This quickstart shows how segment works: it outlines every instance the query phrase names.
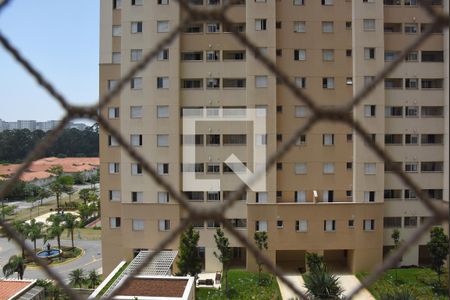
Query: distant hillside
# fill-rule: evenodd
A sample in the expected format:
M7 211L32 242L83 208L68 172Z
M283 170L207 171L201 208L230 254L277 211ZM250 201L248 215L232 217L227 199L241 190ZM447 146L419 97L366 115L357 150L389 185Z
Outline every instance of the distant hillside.
M97 157L99 154L99 136L97 131L90 128L81 131L73 128L71 129L65 129L56 141L42 157ZM0 163L17 163L21 162L40 140L48 134L40 130L32 131L25 129L20 130L7 130L0 133Z

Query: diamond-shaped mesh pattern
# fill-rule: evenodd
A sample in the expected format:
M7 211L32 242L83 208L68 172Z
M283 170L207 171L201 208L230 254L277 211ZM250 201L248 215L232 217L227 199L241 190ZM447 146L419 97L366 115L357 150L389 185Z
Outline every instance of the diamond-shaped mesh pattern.
M220 205L211 209L194 208L177 188L173 187L136 151L130 146L128 139L121 135L98 111L106 107L121 91L136 74L146 68L151 61L182 32L184 27L192 21L217 21L222 23L224 27L232 28L230 19L225 14L232 4L232 0L219 9L198 10L190 7L187 0L177 0L186 16L175 29L168 34L136 65L120 80L110 92L99 100L99 104L94 106L73 106L67 100L30 62L26 60L13 44L0 31L0 43L14 58L65 110L66 114L59 126L43 139L27 157L22 165L0 190L0 199L6 194L29 166L36 159L53 143L69 121L78 118L88 118L98 122L103 130L114 137L132 159L142 164L144 171L150 175L156 183L168 191L172 198L179 203L188 214L188 218L183 220L152 252L145 256L131 273L138 274L164 249L177 238L182 231L192 222L200 220L217 220L255 257L260 252L253 242L225 221L224 213L245 191L247 187L244 183L237 189ZM434 225L448 220L448 209L438 208L414 180L394 164L389 154L373 141L368 133L360 123L353 119L349 112L357 105L403 61L408 52L415 49L426 41L435 30L449 27L449 16L435 11L431 5L431 1L420 1L420 4L432 19L432 24L410 44L405 46L397 58L380 71L375 78L349 101L347 105L333 109L320 108L313 99L298 88L290 78L270 60L259 53L258 48L243 34L237 31L232 32L233 37L258 59L277 79L280 84L284 84L301 102L309 107L312 115L306 124L296 130L293 136L279 147L277 151L269 156L266 166L270 168L291 149L300 135L304 134L314 125L322 121L340 122L351 127L370 147L393 171L407 187L415 192L420 200L432 213L433 217L428 219L409 236L400 247L385 260L382 265L376 267L360 286L351 293L350 299L363 288L372 284L388 269L395 265L410 247L415 244ZM36 256L33 251L7 221L0 220L0 224L9 237L25 249L28 255L53 279L61 286L71 299L80 299L57 272ZM276 275L302 299L308 299L297 287L283 277L281 271L265 256L261 254L260 259L270 272ZM3 0L0 4L0 18L5 9L13 0ZM256 180L262 173L256 173L253 179ZM133 276L128 276L123 283L124 284ZM107 298L115 297L112 292Z

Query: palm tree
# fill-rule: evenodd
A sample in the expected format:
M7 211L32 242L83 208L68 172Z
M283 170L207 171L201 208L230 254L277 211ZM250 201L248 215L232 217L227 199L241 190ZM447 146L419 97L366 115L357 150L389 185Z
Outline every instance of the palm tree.
M319 269L314 271L307 273L303 275L304 285L307 289L307 295L313 299L340 299L343 292L342 288L338 281L338 277L334 275L329 273L324 269Z
M69 279L70 279L69 283L70 285L76 287L77 285L80 289L81 288L86 279L84 273L83 269L76 269L69 273Z
M25 271L26 265L24 260L25 259L21 257L16 255L14 255L9 258L8 263L6 263L3 267L3 273L6 278L17 272L18 279L22 281L23 277Z
M61 249L61 244L60 237L64 230L64 227L62 223L63 221L63 217L59 214L57 213L52 215L46 220L51 223L51 225L47 227L47 233L46 240L55 238L57 239L58 249Z
M66 213L63 218L65 223L64 227L68 230L71 237L71 240L72 248L74 248L74 230L77 226L78 228L79 222L77 221L77 217L70 213Z
M30 223L25 223L25 231L28 238L33 242L34 248L34 252L36 252L36 240L44 237L43 231L44 225L42 222L38 222L37 223L35 219L31 219Z
M100 285L101 280L100 279L100 275L95 271L97 270L92 270L88 275L86 279L87 283L89 288L95 288L99 283Z
M27 233L25 225L25 223L20 221L14 221L13 226L14 228L24 241L27 239ZM24 247L21 247L22 257L23 258L25 258L25 251ZM8 235L8 241L11 239L10 235L9 237Z
M64 191L64 186L57 180L56 180L50 184L50 189L52 193L56 196L57 206L57 210L61 209L60 208L60 198L62 194Z

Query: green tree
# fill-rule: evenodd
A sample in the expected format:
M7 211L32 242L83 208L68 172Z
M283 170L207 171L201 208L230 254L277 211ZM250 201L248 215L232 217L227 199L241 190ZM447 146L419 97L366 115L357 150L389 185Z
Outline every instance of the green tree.
M99 285L101 281L100 276L96 271L97 270L93 270L89 272L86 279L86 282L89 288L95 288Z
M79 197L83 202L86 205L88 201L90 198L91 190L87 188L86 188L79 190Z
M192 225L187 230L183 232L180 238L179 254L179 258L177 264L181 274L184 276L188 274L195 277L201 272L202 265L201 264L201 259L198 253L197 247L199 239L199 232L194 230Z
M85 183L85 179L83 173L79 172L78 172L74 174L73 173L74 184L79 185L81 185Z
M74 230L79 226L79 222L77 221L77 217L70 213L65 213L63 218L64 222L64 226L68 231L71 237L71 243L73 249L74 247Z
M439 284L441 284L441 275L443 272L443 266L446 259L449 254L449 240L448 236L444 232L443 227L432 227L430 234L430 241L426 244L429 251L431 259L431 268L437 273L438 277Z
M2 207L0 207L1 212L0 214L0 218L5 219L6 219L6 216L11 216L15 214L15 211L17 207L16 205L2 205Z
M26 223L24 224L27 237L33 242L34 250L35 253L36 251L36 240L44 237L44 225L42 222L38 222L37 223L35 219L31 219L30 223Z
M232 250L229 245L229 241L221 228L217 228L214 237L216 245L218 252L214 251L214 255L222 264L223 272L223 276L225 284L225 293L228 294L228 271L230 263L232 259Z
M267 232L263 231L258 231L254 233L254 239L255 243L259 250L259 252L256 258L256 262L258 266L258 282L260 285L262 284L261 279L262 266L263 264L261 259L262 255L262 251L268 249L268 237Z
M60 165L57 165L53 166L51 168L47 169L47 173L48 172L55 175L59 177L60 176L63 174L63 167Z
M15 230L20 236L25 242L27 238L27 233L25 225L25 223L21 221L14 221L12 225ZM22 258L25 258L25 251L24 247L21 247ZM12 237L8 236L8 241L12 239L10 238Z
M40 200L40 204L42 207L43 203L43 199L48 198L51 196L51 192L47 189L45 188L41 188L37 196L37 199Z
M85 276L83 269L75 269L69 273L69 284L74 287L78 286L80 288L82 287L86 279Z
M47 227L47 231L46 240L56 238L57 240L58 249L61 249L61 235L64 231L63 220L64 222L63 217L59 214L57 213L52 215L46 220L51 224Z
M61 209L60 208L60 198L62 194L64 191L64 186L60 183L57 181L53 181L50 185L49 187L51 192L55 195L57 203L57 210Z
M323 256L320 255L316 253L312 253L306 252L306 256L305 254L306 259L306 263L308 268L308 272L318 272L324 270L325 270L325 265L323 260Z
M394 229L391 235L391 237L394 243L394 246L392 250L394 252L398 249L401 244L400 237L400 232L398 229ZM395 280L397 283L399 282L397 268L395 271ZM399 260L398 264L399 263L402 261L402 257L401 256Z
M78 205L78 209L82 222L84 223L91 217L95 210L95 205L89 204L85 204L81 203Z
M343 292L342 288L338 281L338 277L334 275L329 273L326 270L320 269L308 272L303 275L304 285L307 289L307 294L310 298L315 299L340 299Z
M3 267L3 273L6 278L10 276L15 273L17 273L17 278L21 280L23 279L24 271L25 273L26 265L24 259L25 258L15 255L14 255L9 258L8 263L6 263Z

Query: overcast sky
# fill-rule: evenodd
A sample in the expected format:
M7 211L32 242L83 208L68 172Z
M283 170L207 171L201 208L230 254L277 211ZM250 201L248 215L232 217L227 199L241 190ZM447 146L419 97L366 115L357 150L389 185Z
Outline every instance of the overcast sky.
M0 30L20 51L39 70L56 86L58 90L72 102L78 104L94 104L98 97L99 23L99 0L79 0L75 1L59 0L15 0L0 13ZM64 113L60 107L25 71L0 45L0 119L7 121L14 121L18 119L30 119L43 120L60 119Z

